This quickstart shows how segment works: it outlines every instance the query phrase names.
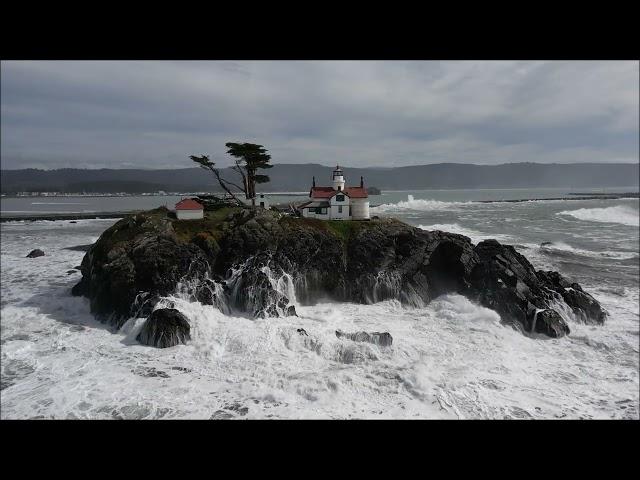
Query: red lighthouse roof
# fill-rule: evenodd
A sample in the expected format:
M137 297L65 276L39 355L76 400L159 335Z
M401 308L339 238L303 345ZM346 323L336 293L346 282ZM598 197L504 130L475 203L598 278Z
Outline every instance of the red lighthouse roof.
M344 190L334 190L333 187L312 187L310 194L310 197L315 198L331 198L335 195L340 193L345 194L351 198L368 198L368 194L365 187L345 187Z
M175 209L178 210L203 210L203 206L198 202L192 199L184 199L177 203L176 202Z

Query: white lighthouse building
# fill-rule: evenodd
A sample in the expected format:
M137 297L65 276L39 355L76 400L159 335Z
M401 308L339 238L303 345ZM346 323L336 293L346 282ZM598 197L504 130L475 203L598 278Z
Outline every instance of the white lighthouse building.
M370 219L368 194L364 184L363 176L361 177L359 186L351 187L345 186L345 179L343 170L337 165L332 174L332 186L322 187L316 187L314 176L309 201L299 206L304 218L316 218L324 220L366 220Z

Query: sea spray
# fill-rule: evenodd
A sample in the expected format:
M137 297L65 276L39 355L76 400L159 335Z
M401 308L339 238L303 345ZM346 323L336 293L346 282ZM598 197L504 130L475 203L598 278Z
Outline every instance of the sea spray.
M400 201L394 204L383 204L372 208L373 213L388 213L401 212L409 210L422 211L458 209L467 205L473 205L473 202L449 202L427 199L415 199L413 195L409 194L406 201Z
M241 264L232 267L225 282L230 292L229 301L230 307L236 311L249 313L254 317L284 316L295 315L295 307L297 303L295 291L295 283L291 275L278 267L271 267L270 252L266 255L257 255L249 258Z
M533 316L532 323L530 331L530 333L535 333L535 331L537 320L538 314L543 311L545 310L543 309L536 308Z
M640 224L640 220L638 208L634 208L628 205L620 205L604 208L582 208L574 210L567 210L556 213L557 215L570 216L583 221L609 223L616 223L628 226L633 226L638 227Z

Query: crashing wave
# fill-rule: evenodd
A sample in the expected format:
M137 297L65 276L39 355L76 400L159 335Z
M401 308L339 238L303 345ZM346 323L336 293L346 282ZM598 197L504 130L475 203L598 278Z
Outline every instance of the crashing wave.
M393 204L383 204L372 208L372 211L378 213L395 212L409 210L425 211L438 210L445 210L472 203L473 202L446 202L429 199L414 199L413 195L409 194L407 201L403 201Z
M557 215L561 215L570 216L580 220L601 223L616 223L631 226L640 226L639 210L626 205L617 206L602 208L583 208L575 210L569 210L558 212Z
M553 243L543 245L539 248L544 251L555 252L562 252L577 255L595 258L609 258L619 260L625 260L637 258L638 254L634 252L610 251L600 251L598 252L577 248L563 242L551 242Z

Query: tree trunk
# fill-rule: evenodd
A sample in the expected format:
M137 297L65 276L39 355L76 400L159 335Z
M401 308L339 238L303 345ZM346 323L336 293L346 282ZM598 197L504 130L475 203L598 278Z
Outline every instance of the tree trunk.
M218 180L219 184L239 205L243 205L243 204L230 190L226 185L225 182L220 176L219 172L216 170L212 170Z

